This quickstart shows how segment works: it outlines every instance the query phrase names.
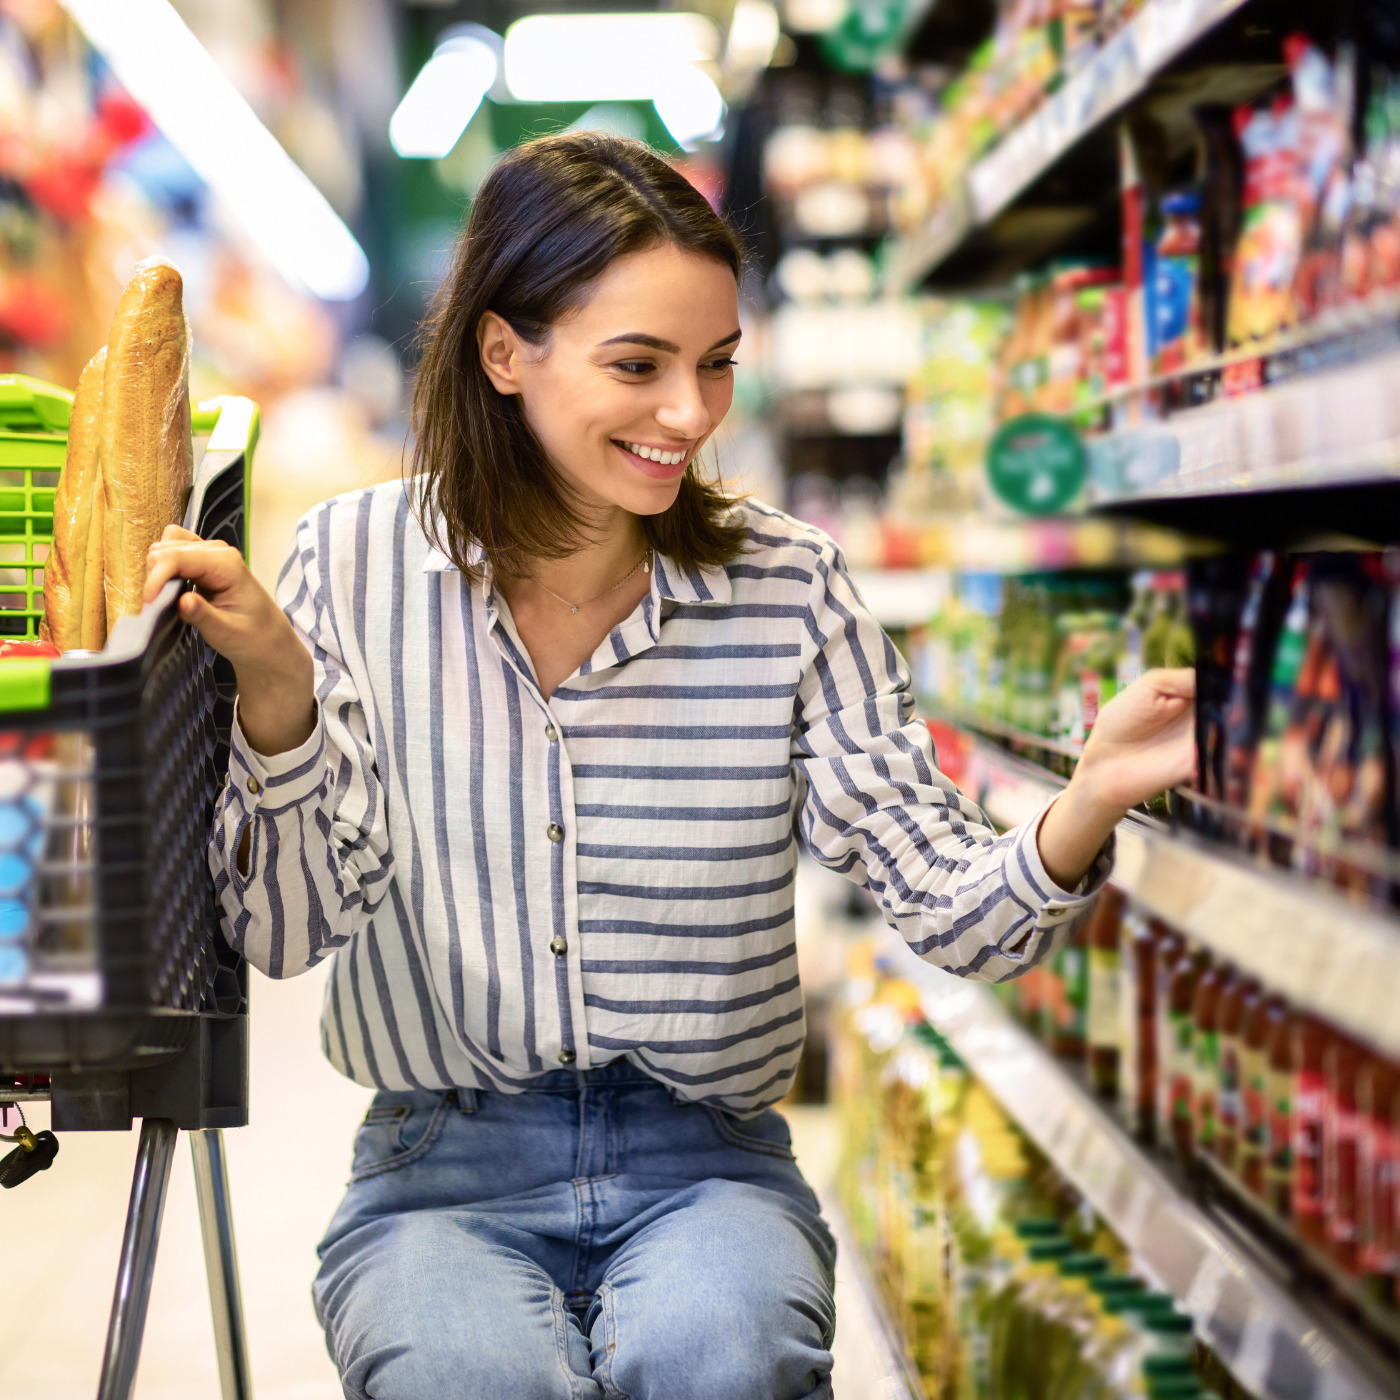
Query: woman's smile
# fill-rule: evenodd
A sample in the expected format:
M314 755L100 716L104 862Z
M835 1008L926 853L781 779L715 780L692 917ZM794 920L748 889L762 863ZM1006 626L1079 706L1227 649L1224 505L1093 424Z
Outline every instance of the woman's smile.
M613 438L611 442L629 463L649 477L658 480L671 480L680 478L685 471L694 447L694 443L666 446L623 439Z

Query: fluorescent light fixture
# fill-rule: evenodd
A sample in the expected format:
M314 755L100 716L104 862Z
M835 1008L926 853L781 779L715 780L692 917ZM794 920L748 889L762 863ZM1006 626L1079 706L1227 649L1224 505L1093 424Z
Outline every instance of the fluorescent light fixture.
M743 70L761 69L769 63L777 46L780 35L780 23L777 11L768 0L737 0L732 17L726 45L726 62Z
M335 210L262 123L167 0L62 0L63 4L126 89L207 185L224 201L252 241L287 280L329 301L353 300L364 288L370 274L365 254Z
M498 67L495 50L480 38L464 34L443 41L418 74L389 121L390 144L402 158L442 158L451 151L495 81Z
M679 67L714 60L719 51L718 33L711 21L696 13L666 12L660 13L558 14L529 16L513 23L505 34L504 67L506 84L512 96L520 102L592 102L654 99L665 88Z
M657 112L673 138L682 148L691 149L698 141L719 133L724 114L724 103L718 88L704 70L691 66L679 66L671 71L663 85L656 90L653 100Z

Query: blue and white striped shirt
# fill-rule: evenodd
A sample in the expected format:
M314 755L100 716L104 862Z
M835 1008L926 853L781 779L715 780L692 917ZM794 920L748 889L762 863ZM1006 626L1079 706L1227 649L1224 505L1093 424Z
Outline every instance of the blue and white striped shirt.
M210 861L230 941L271 977L295 975L332 956L323 1024L324 1050L337 1069L366 1086L519 1090L564 1063L587 1069L623 1055L685 1097L748 1114L779 1099L791 1084L805 1031L794 941L793 889L799 839L822 863L869 887L916 954L964 976L1002 980L1043 959L1108 873L1107 849L1075 894L1055 887L1039 859L1033 822L997 838L978 808L937 770L927 727L913 717L908 668L863 604L831 539L768 507L746 504L747 550L726 567L686 572L657 556L649 596L546 701L492 574L473 586L424 538L399 481L331 500L303 519L277 597L315 658L318 724L302 748L270 759L254 753L236 727L229 778L216 813ZM249 875L240 876L232 855L251 826Z

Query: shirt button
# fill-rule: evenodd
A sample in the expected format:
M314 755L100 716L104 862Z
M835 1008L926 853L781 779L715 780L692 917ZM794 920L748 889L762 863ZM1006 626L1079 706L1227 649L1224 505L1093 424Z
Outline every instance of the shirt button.
M546 834L551 842L558 843L562 841L564 837L564 830L558 823L551 823L547 828Z
M554 956L558 957L563 956L567 951L568 945L565 939L561 937L556 937L549 943L549 949Z
M556 727L551 723L546 725L545 733L548 741L552 743L558 741L558 733Z
M259 793L261 789L261 785L255 777L250 776L247 780L247 788L249 792L255 795Z
M569 1049L562 1049L558 1055L558 1061L562 1064L568 1065L574 1063L576 1059L576 1055L574 1051Z

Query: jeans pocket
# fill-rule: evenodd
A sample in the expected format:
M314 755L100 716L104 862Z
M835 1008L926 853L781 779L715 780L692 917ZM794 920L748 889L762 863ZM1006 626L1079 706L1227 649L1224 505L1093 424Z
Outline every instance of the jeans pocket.
M430 1151L441 1135L453 1097L451 1091L443 1093L381 1091L375 1097L356 1134L351 1175L352 1182L400 1168L420 1159Z
M702 1106L721 1140L733 1147L789 1161L795 1161L788 1125L781 1115L770 1109L751 1119L741 1119L709 1104Z

